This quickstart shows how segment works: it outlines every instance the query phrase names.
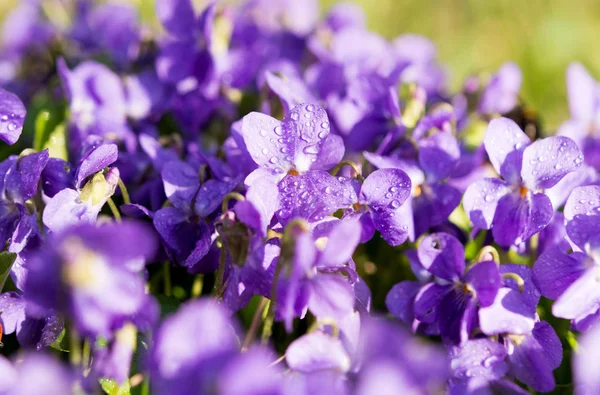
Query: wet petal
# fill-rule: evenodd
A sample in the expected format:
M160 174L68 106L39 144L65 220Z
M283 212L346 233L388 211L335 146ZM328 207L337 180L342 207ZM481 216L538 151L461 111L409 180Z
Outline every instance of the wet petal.
M436 276L451 281L461 277L465 267L464 249L460 241L450 234L444 233L435 233L424 238L421 242L418 248L418 256L423 267Z
M403 281L393 286L391 290L388 293L386 297L385 303L388 310L391 314L405 323L411 325L415 317L413 307L417 293L419 292L420 284L415 281Z
M578 215L600 215L600 186L596 185L590 185L588 186L583 186L575 188L571 193L568 198L564 208L564 214L567 221L571 220Z
M475 296L483 308L490 305L494 302L497 292L501 285L501 279L497 263L493 261L483 261L485 262L480 262L471 267L465 276L464 281L472 287L475 292Z
M521 172L523 153L526 147L530 144L530 140L514 121L506 118L499 118L491 121L486 131L484 139L484 144L490 160L496 171L510 184L515 184L519 182L521 178Z
M585 272L586 268L585 262L586 256L581 253L566 254L557 247L553 247L546 250L536 261L533 268L534 281L542 295L550 299L556 299L579 278Z
M434 182L441 181L450 175L460 157L460 150L457 139L451 133L443 132L438 132L428 137L422 138L418 141L419 151L419 162L429 181Z
M25 107L20 99L15 95L1 88L0 89L0 139L11 146L19 139L22 131L26 113Z
M534 318L535 314L535 308L531 309L524 300L520 292L509 288L500 288L493 303L488 306L480 308L479 313L479 324L482 332L488 335L495 335L507 333L521 335L529 334L533 329L535 322Z
M492 224L498 203L498 201L510 191L509 185L503 180L495 178L486 178L475 183L469 186L466 191L463 198L463 207L468 214L474 226L481 229L490 229Z
M415 297L414 304L414 314L417 319L426 323L433 323L436 319L438 307L441 301L445 296L450 291L451 287L447 285L441 285L433 283L426 284L418 292Z
M523 151L523 164L521 172L522 179L528 188L534 190L550 188L558 183L564 176L580 167L583 162L583 154L572 139L562 136L555 136L542 139L534 142Z
M552 312L554 316L567 319L574 319L597 310L600 305L600 269L594 266L588 269L576 280L558 297L552 307Z
M86 178L102 170L116 161L118 157L118 148L116 144L104 144L90 151L82 161L77 170L75 176L76 187L80 189Z

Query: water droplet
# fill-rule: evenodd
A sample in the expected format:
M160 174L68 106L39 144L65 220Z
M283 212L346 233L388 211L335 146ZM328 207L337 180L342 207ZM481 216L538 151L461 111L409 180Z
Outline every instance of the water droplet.
M11 131L15 130L17 126L14 122L10 122L8 125L8 130Z
M327 194L331 194L331 186L330 188L329 186L325 188L325 193Z
M303 152L307 154L318 154L320 150L319 149L318 145L314 144L316 145L310 145L304 148Z
M385 197L389 199L390 198L392 197L392 194L388 192L388 193L385 194Z
M282 136L283 134L283 130L281 126L282 125L279 125L274 128L274 133L279 136Z
M561 170L562 169L562 165L558 163L553 167L557 170Z
M395 193L397 191L397 187L390 187L389 190L389 192Z
M306 106L306 111L311 112L315 111L314 110L314 106L311 104L310 104Z
M262 151L263 154L266 155L268 154L269 150L267 148L263 148Z
M328 134L329 133L325 131L321 131L318 135L318 137L322 139L326 137Z
M293 112L291 115L292 120L293 120L297 121L299 118L299 114L297 112Z
M586 200L582 199L580 200L579 201L580 204L585 204L586 202Z
M269 161L270 163L275 164L279 162L279 159L276 157L271 157Z
M487 202L491 202L493 200L493 196L488 194L488 196L487 194L484 198L484 200Z
M267 135L267 131L263 130L260 130L260 134L261 136L265 136Z
M308 119L311 118L312 114L308 112L306 113L304 113L304 117Z
M541 156L538 158L539 162L543 162L547 159L543 156Z
M395 209L401 206L400 202L397 200L392 200L391 204L390 202L390 207L394 208Z
M322 128L325 129L329 129L330 127L329 123L327 122L322 122L321 125Z
M0 118L2 121L6 121L8 120L8 116L6 115L2 115Z
M289 149L286 147L282 147L280 150L280 152L285 154L285 153L289 152Z

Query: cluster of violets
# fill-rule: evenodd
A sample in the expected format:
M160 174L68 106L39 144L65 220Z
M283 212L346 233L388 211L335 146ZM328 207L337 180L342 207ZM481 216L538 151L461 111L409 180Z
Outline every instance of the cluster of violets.
M559 389L580 394L600 394L600 86L580 64L574 63L565 71L571 117L550 137L519 97L522 75L516 63L505 63L493 75L471 75L457 94L448 91L446 69L437 61L435 45L422 36L407 34L390 41L366 29L362 10L351 4L337 4L321 18L317 0L248 0L234 4L216 2L196 10L190 0L156 0L157 25L142 22L135 7L83 0L23 0L5 19L0 50L0 215L0 322L6 354L0 357L0 394L80 393L199 394L525 394ZM373 289L383 264L404 275L389 289ZM554 370L571 362L570 382L557 382ZM390 250L389 262L370 262L372 248ZM384 293L386 310L372 308L372 292ZM555 329L564 321L568 331Z

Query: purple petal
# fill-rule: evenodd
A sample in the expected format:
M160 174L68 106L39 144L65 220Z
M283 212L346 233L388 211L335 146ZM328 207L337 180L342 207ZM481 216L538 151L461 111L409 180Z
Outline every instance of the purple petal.
M483 261L485 262L480 262L471 267L465 276L464 281L472 287L475 292L475 296L482 307L486 307L492 304L501 285L501 279L498 264L493 261Z
M564 176L580 167L583 162L583 155L573 140L562 136L555 136L542 139L534 142L523 151L523 165L521 171L522 178L526 186L534 191L540 189L550 188L560 181Z
M321 150L316 160L310 168L314 170L324 170L326 171L332 168L339 163L344 158L345 148L343 140L339 135L331 134L326 137Z
M344 372L349 370L351 362L349 356L343 346L342 342L337 338L331 336L319 331L316 331L305 335L297 339L289 345L286 351L286 361L288 366L293 370L303 372L310 372L331 369Z
M441 285L434 283L430 283L423 286L418 292L415 297L414 304L414 314L417 319L425 323L433 323L437 316L438 305L439 305L441 301L451 289L451 286L447 285Z
M225 196L235 188L236 183L232 182L225 182L214 180L208 180L200 187L195 198L194 209L195 214L202 218L206 218L220 206Z
M542 392L548 392L555 388L555 382L552 370L557 366L553 366L555 361L547 356L555 354L555 350L546 351L544 346L558 346L562 355L562 348L559 340L551 327L548 331L546 324L538 323L533 334L525 337L520 344L515 345L513 353L509 355L509 359L511 366L511 371L519 380L533 388L534 390ZM538 335L543 339L544 344L537 340Z
M585 244L598 234L600 234L600 216L596 215L576 215L573 219L567 222L566 229L567 234L573 243L578 246L581 250L585 250Z
M576 280L558 297L552 307L552 312L554 316L567 319L574 319L591 313L597 310L600 305L600 288L598 285L598 270L595 266L588 269Z
M325 248L317 265L324 264L328 266L345 266L352 258L353 253L360 241L361 229L358 221L351 219L338 221L329 234Z
M452 172L461 154L457 139L450 133L440 131L428 137L422 138L418 141L419 151L419 162L423 170L427 175L427 179L431 182L435 182L440 181L448 177Z
M26 300L20 296L15 292L8 292L2 294L0 297L0 323L2 324L3 332L6 334L10 334L20 329L21 324L26 319L25 311L27 304Z
M515 63L507 62L502 65L498 71L493 77L483 93L479 105L479 111L486 114L497 113L503 114L510 111L517 105L519 92L521 87L522 77L521 71Z
M276 119L264 114L253 112L243 117L242 130L242 134L246 146L253 160L260 166L271 171L274 174L285 175L292 167L293 155L294 153L292 145L287 143L291 138L284 139L284 135L282 123Z
M193 35L195 22L194 10L190 1L191 0L158 0L155 6L156 14L165 29L171 34L175 36L188 37Z
M579 278L580 278L587 268L585 262L586 258L584 254L575 252L571 254L566 254L557 247L553 247L546 250L536 261L533 268L533 279L541 294L550 299L556 299Z
M600 393L600 375L598 375L597 362L600 357L600 327L598 325L589 332L579 338L580 352L574 354L573 359L573 371L574 381L576 385L576 395L583 395Z
M520 292L509 288L500 288L493 303L488 306L480 308L479 313L479 324L483 333L487 335L496 335L508 333L519 335L525 335L531 333L534 327L535 322L534 318L535 312L535 308L531 309L524 300Z
M403 281L393 286L386 296L385 304L390 314L401 320L408 325L412 324L415 317L413 306L415 302L415 298L420 288L420 284L415 281Z
M199 174L193 167L186 163L181 161L172 161L165 164L161 172L165 193L170 202L177 208L183 211L189 210L192 201L198 191L200 183Z
M299 176L287 176L278 184L281 203L281 209L277 212L277 216L281 223L285 223L294 217L298 217L306 219L312 222L321 220L327 215L331 214L339 209L347 207L353 203L351 199L353 192L349 185L342 185L338 179L323 171L317 171L315 170Z
M50 198L56 195L60 191L66 188L72 187L74 185L72 168L68 162L57 158L49 158L48 162L44 168L41 175L42 186L44 194Z
M588 124L592 122L596 115L596 101L597 83L581 63L571 63L568 68L566 73L567 85L567 92L570 111L572 118L584 123Z
M578 215L600 215L600 186L596 185L591 185L587 186L584 186L573 189L566 202L564 209L564 216L567 221L571 220Z
M285 113L287 113L294 107L299 104L309 102L316 102L317 100L310 91L303 80L297 75L293 75L287 74L279 76L271 72L266 72L266 81L269 87L280 99L283 105Z
M267 228L271 221L275 212L279 209L279 203L278 190L276 185L270 178L263 178L258 180L248 188L245 201L238 202L234 208L235 212L242 222L256 230L261 236L266 236L267 232Z
M474 226L481 229L490 229L492 224L498 203L501 198L510 192L510 187L505 181L495 178L487 178L470 185L465 192L463 199L463 207L468 214Z
M523 293L521 293L523 300L530 308L534 313L539 303L541 294L536 285L533 278L534 274L533 270L528 266L519 264L502 264L499 268L501 273L513 273L518 275L523 279L524 283ZM515 290L519 290L519 286L514 279L504 279L504 286Z
M319 319L330 317L337 321L353 311L355 298L353 289L347 279L341 275L337 274L327 274L319 273L310 283L310 294L308 303L309 311Z
M360 192L359 203L368 205L372 210L376 212L380 211L388 213L397 210L405 201L409 197L411 189L411 181L409 176L403 171L399 169L381 169L373 172L365 179Z
M530 140L514 121L506 118L499 118L491 121L486 131L484 139L484 144L489 158L497 173L501 175L509 184L517 184L521 178L521 172L523 153L526 147L530 144Z
M449 352L451 360L451 367L454 377L459 378L481 377L487 380L493 381L501 378L508 372L508 367L505 361L507 354L506 349L504 345L489 339L483 338L471 340L459 347L452 347Z
M26 113L25 107L19 98L15 95L1 88L0 89L0 139L10 145L13 145L19 138L21 134Z
M437 233L425 237L421 242L418 248L418 253L419 259L424 268L436 276L451 281L455 280L461 277L465 267L464 249L460 241L450 234L444 233Z
M542 347L544 351L545 356L549 363L551 369L555 369L559 367L562 361L563 351L560 340L553 327L545 321L536 322L533 332L533 336Z
M495 241L502 246L507 247L513 244L519 244L526 240L534 234L542 230L550 221L553 213L553 209L550 201L544 194L537 194L529 198L527 196L523 197L516 193L510 193L501 198L498 204L494 218L492 231Z
M450 185L446 183L442 184L421 185L421 194L417 196L413 199L413 214L417 236L427 231L432 227L440 225L446 221L454 209L460 204L461 196L461 191Z
M40 152L34 153L18 158L16 164L11 171L6 174L4 182L6 193L11 200L23 204L28 200L34 197L37 191L40 178L42 172L49 160L49 154L47 149Z
M104 169L116 161L118 157L118 148L116 144L104 144L92 150L83 158L81 163L77 169L75 175L75 184L77 189L80 189L86 178Z

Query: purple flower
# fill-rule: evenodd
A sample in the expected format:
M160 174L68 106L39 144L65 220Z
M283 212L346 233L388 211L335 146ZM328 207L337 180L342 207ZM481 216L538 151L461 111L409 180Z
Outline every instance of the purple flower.
M478 262L467 268L465 266L464 250L462 244L454 236L444 233L437 233L425 237L421 242L418 248L418 256L422 266L435 277L436 281L423 285L415 297L413 309L415 318L424 323L428 324L437 323L442 338L446 344L461 344L467 341L476 324L479 309L487 307L493 304L497 294L502 285L502 281L497 262L489 260Z
M85 155L76 171L71 185L54 194L47 203L43 213L43 224L54 233L74 224L83 223L95 223L98 215L105 203L114 193L118 183L120 174L118 168L112 168L103 174L103 170L117 160L118 150L116 144L105 144L91 150ZM56 173L50 177L71 178L67 173L60 176ZM60 166L65 164L56 163L54 166L58 165L60 171ZM61 185L63 180L60 180Z
M560 136L550 137L531 143L529 139L512 120L501 118L492 121L489 125L484 138L484 144L490 160L496 171L503 179L487 178L479 181L469 187L463 198L463 205L475 227L482 229L492 229L494 240L503 247L521 244L548 225L554 212L549 198L543 193L544 189L553 187L565 176L579 167L583 161L582 153L571 139Z
M479 104L478 111L484 114L505 114L512 110L518 103L518 97L521 86L522 78L522 74L520 69L515 63L507 62L502 65L495 75L494 74L483 92Z
M356 297L352 285L357 279L357 275L353 267L348 265L360 236L360 229L356 220L341 220L333 225L327 233L312 235L305 230L295 229L296 223L290 223L288 231L293 234L291 244L282 246L284 250L277 265L280 273L277 279L275 313L277 318L283 321L287 330L291 332L293 319L298 316L303 317L308 309L318 318L329 318L337 321L353 311Z
M595 364L597 360L600 340L600 326L596 325L587 333L578 338L579 344L578 352L573 353L572 365L573 367L574 393L578 395L583 395L596 393L600 391L600 379L596 373Z
M191 272L196 272L213 269L197 265L208 252L213 241L212 236L213 230L210 221L203 221L217 209L225 197L237 185L238 180L223 181L211 179L201 183L199 171L199 167L180 161L171 161L164 164L161 172L165 193L172 206L162 208L154 214L153 222L156 229L160 235L167 253L173 261L185 267Z
M129 221L117 224L108 224L98 227L88 224L84 224L68 228L59 233L52 234L43 249L28 261L28 274L24 290L27 299L40 308L51 309L64 313L81 333L92 336L102 336L110 339L115 331L128 322L133 322L140 326L149 326L155 318L156 308L153 301L145 292L144 287L145 281L140 272L144 267L145 260L153 256L155 249L155 237L146 227Z

